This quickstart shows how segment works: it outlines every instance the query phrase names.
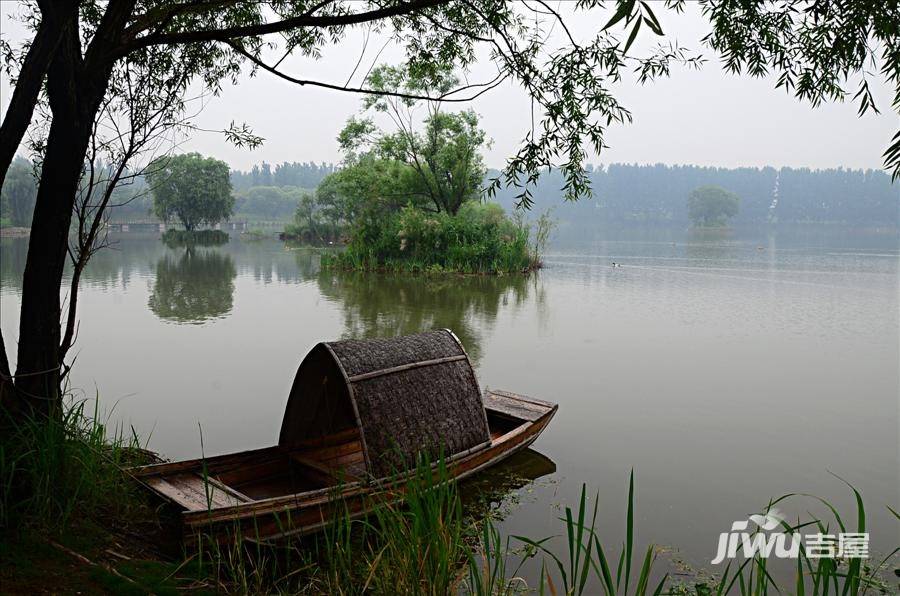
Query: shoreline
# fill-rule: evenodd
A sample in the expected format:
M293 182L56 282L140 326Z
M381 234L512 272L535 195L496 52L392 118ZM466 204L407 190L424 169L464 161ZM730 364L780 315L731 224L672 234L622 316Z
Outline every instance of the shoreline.
M31 228L29 227L0 227L0 238L11 238L28 237L30 236Z

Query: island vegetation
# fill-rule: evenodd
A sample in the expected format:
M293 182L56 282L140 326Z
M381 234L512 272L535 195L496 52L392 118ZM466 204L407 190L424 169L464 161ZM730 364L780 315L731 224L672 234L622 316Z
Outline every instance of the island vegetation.
M228 233L220 230L211 229L195 230L187 230L172 228L165 230L161 237L162 242L170 247L189 247L197 245L202 246L215 246L225 244L229 241L230 237Z
M460 83L446 67L426 79L412 70L384 66L374 69L368 79L372 88L386 93L365 99L362 109L388 115L391 126L387 131L368 117L351 117L337 138L344 152L343 168L325 177L315 192L302 195L292 224L285 228L284 238L333 242L339 235L347 238L346 250L325 256L324 266L350 270L410 272L504 273L525 272L540 266L540 254L552 228L552 219L545 215L538 219L534 230L521 218L511 219L497 203L481 203L486 172L481 151L488 141L474 111L447 112L441 101L408 99L412 97L438 97ZM426 115L421 123L415 119L416 108L423 108Z
M476 96L470 83L445 91L449 72L471 68L480 47L488 48L498 78L473 86L486 90L509 79L521 85L540 113L536 125L488 187L489 194L517 185L515 204L530 207L539 175L554 165L566 199L586 198L591 193L585 146L602 153L608 126L632 119L611 89L624 73L636 71L641 81L670 74L672 66L699 62L675 44L639 56L632 49L640 27L664 35L653 10L679 10L681 1L653 9L646 2L616 1L609 23L584 45L571 40L551 53L542 48L545 19L565 25L565 18L544 6L490 1L448 3L426 0L371 2L96 2L63 0L23 4L23 19L32 35L20 48L3 41L3 63L16 82L0 128L0 178L10 219L21 219L14 155L30 130L41 167L35 172L31 232L22 282L15 373L0 335L0 404L2 419L0 518L4 584L26 592L57 588L53 581L73 581L72 560L83 566L87 591L178 592L182 587L250 593L304 589L325 594L354 586L387 592L507 594L515 590L515 570L505 568L505 544L491 526L462 523L456 495L426 476L424 491L411 487L403 510L385 510L371 525L377 547L356 558L346 547L357 528L338 519L311 564L285 570L282 555L240 542L206 548L173 560L158 556L160 519L122 467L154 459L135 436L111 431L64 390L76 337L78 279L91 256L106 245L102 230L119 188L164 162L144 159L167 146L173 132L191 130L188 90L215 93L244 66L296 83L365 94L372 102L433 101L432 91L464 101ZM392 255L415 250L425 269L435 264L421 242L438 242L470 225L474 236L495 238L445 265L500 270L521 264L528 246L495 208L474 204L475 183L481 185L480 134L473 112L430 113L423 135L376 130L360 119L347 128L348 178L393 172L406 187L402 200L381 186L350 215L349 267L395 267ZM789 18L808 4L795 0L782 3L785 18L771 18L765 3L710 3L708 46L723 55L732 72L776 73L778 85L813 103L846 98L845 82L859 74L863 82L855 96L863 113L875 106L866 82L868 64L882 59L882 76L895 83L900 79L896 10L883 3L843 3L805 19ZM593 525L596 499L564 511L568 549L555 550L541 538L523 539L527 555L543 557L539 587L570 594L583 594L588 576L594 576L607 594L660 592L665 581L649 583L654 551L648 548L638 572L633 556L633 484L626 516L627 537L615 574ZM360 88L297 79L267 61L277 47L286 54L325 55L351 28L376 27L405 51L405 67L367 79ZM195 215L178 207L182 192L175 186L162 191L160 217L177 217L188 230L226 218L232 212L227 170L213 164L202 175L209 185L209 211ZM873 581L867 570L808 557L799 568L798 582L822 581L855 596ZM752 559L717 582L720 594L749 584L756 594L774 591L762 560ZM263 141L245 125L232 123L219 132L233 144L255 147ZM900 176L900 133L885 151L885 166ZM383 239L379 253L363 254L360 238ZM158 298L161 317L178 310L178 301ZM61 292L66 262L73 268L69 293ZM373 165L369 171L354 170L355 160ZM460 561L468 583L456 582ZM372 207L385 217L370 221Z
M717 186L708 185L697 188L690 193L687 203L689 217L694 226L701 227L723 227L739 212L740 198L735 194Z

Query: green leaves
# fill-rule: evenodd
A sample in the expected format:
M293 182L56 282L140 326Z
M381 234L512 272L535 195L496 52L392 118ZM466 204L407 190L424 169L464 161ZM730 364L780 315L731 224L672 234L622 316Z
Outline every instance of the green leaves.
M868 111L879 113L867 81L869 65L880 64L881 75L894 87L893 109L900 114L900 52L897 45L899 15L895 3L836 1L810 3L794 0L773 3L757 2L718 2L703 0L701 9L713 28L703 41L723 57L725 69L737 74L745 72L753 76L762 76L770 72L776 75L776 88L783 88L793 93L796 98L816 106L827 101L845 101L848 97L847 85L860 77L859 88L852 98L857 104L860 117ZM900 177L900 144L896 135L884 155L884 167L892 172L893 179Z
M211 158L205 158L196 152L156 159L148 168L145 175L153 193L154 201L154 213L165 222L176 217L189 232L204 224L213 225L228 218L232 214L234 206L228 165L224 162Z
M636 4L635 0L618 1L616 11L611 19L602 29L606 30L612 27L624 18L628 17L630 20Z
M635 24L631 27L631 31L622 50L623 54L627 53L636 39L642 23L647 25L656 35L660 36L664 35L661 25L647 2L642 1L638 4L635 0L620 0L617 4L617 8L613 16L603 28L604 31L611 28L624 19L626 29L633 23Z
M900 179L900 131L898 131L891 140L891 143L884 153L883 157L884 157L885 168L892 170L892 181Z
M478 115L472 110L445 112L440 100L412 100L411 94L421 94L426 97L440 97L458 82L449 67L427 68L422 65L408 65L404 68L383 65L374 69L366 79L370 88L383 92L407 94L401 97L381 95L367 97L362 109L384 112L393 124L393 130L389 133L377 127L371 119L351 117L338 137L347 164L352 168L364 160L380 160L404 165L405 174L403 188L393 194L407 201L412 200L435 210L455 214L466 200L478 199L486 170L480 150L488 143L484 131L480 128ZM395 180L383 180L382 188L373 189L377 195L383 196L389 188L397 186ZM417 124L414 109L424 103L427 113L421 125Z

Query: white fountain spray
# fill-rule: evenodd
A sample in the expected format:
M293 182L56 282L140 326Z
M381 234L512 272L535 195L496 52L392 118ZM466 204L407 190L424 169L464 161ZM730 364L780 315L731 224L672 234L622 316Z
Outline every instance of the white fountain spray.
M776 177L773 190L773 198L768 210L768 221L771 223L777 223L777 217L775 210L778 204L779 200L780 169L776 174Z

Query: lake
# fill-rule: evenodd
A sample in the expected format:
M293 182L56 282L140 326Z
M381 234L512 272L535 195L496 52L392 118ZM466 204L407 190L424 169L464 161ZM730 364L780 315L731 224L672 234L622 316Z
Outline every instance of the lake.
M290 249L275 240L245 241L234 235L226 246L192 250L166 248L155 236L118 235L114 248L96 255L84 277L72 386L89 398L98 393L112 420L133 427L154 449L173 459L199 455L201 427L206 455L275 444L288 391L300 360L318 340L395 335L449 326L458 334L473 360L483 386L513 391L559 402L559 414L533 448L555 464L535 473L545 475L503 500L503 532L539 537L560 533L558 504L575 504L583 482L600 497L599 527L609 548L622 541L629 471L635 469L636 526L640 541L665 545L670 568L710 568L719 534L784 493L805 491L829 499L854 520L852 493L831 472L854 484L867 502L873 550L883 552L899 543L898 525L884 506L900 504L900 355L898 351L898 242L896 234L804 227L793 229L702 232L676 229L601 230L576 236L564 227L545 258L545 268L530 277L395 276L320 272L318 250ZM15 345L21 273L28 239L2 240L2 329L8 345ZM799 501L782 509L795 515L822 507Z

